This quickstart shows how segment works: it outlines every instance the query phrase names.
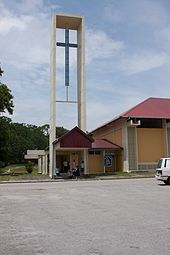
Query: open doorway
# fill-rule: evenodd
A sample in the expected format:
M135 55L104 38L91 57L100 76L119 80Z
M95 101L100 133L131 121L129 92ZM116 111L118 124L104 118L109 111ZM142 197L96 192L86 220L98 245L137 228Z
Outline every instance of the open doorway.
M57 167L60 171L60 173L67 173L67 171L65 167L64 166L64 162L67 161L69 166L71 164L69 163L75 161L76 166L79 166L79 168L82 160L83 160L83 156L82 151L57 151L56 156L56 169Z

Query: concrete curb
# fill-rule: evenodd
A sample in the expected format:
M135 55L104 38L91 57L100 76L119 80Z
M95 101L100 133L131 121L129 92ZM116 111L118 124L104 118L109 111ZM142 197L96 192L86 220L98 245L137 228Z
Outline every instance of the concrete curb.
M29 180L23 180L7 181L0 181L0 184L4 184L23 183L38 183L55 182L62 182L79 181L89 181L110 180L133 179L137 179L146 178L146 179L150 178L154 178L154 176L138 176L138 175L136 176L106 176L90 178L70 179L72 180L68 179L61 178L57 179L51 179Z

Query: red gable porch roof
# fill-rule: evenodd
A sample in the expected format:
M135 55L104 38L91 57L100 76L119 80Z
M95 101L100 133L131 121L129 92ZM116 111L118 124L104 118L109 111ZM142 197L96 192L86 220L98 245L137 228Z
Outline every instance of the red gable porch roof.
M58 139L53 142L53 144L56 144L60 142L60 148L91 148L92 146L93 139L85 133L80 129L78 127L74 127L73 129L69 131Z

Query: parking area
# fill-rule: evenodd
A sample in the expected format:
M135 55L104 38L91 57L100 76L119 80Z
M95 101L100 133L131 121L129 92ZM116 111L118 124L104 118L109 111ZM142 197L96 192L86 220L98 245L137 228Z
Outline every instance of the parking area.
M158 185L155 180L151 179L108 180L73 181L44 183L36 183L4 184L0 185L0 255L28 255L33 254L56 255L113 255L152 254L157 255L170 254L170 187L162 184Z

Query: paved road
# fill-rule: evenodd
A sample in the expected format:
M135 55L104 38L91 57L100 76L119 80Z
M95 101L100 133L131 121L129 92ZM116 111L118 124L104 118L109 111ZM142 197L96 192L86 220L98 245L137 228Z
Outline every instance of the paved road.
M31 255L35 254L54 255L125 255L159 255L170 254L170 186L158 185L154 179L133 179L129 180L86 181L74 181L49 183L5 184L0 185L0 255Z

